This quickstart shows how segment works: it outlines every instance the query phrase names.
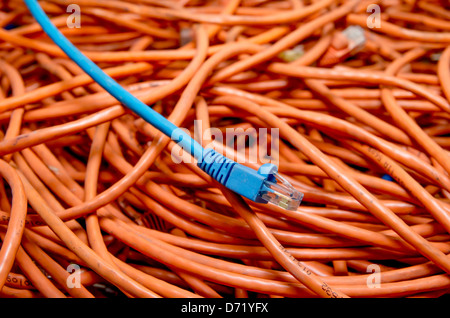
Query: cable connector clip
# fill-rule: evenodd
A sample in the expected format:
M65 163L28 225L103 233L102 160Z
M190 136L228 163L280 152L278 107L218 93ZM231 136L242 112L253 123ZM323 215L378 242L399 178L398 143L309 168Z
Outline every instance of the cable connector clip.
M278 166L269 163L261 166L258 171L235 162L218 153L212 149L206 149L203 155L202 160L198 162L198 166L216 180L229 189L239 194L248 199L258 203L271 203L288 210L297 210L303 198L303 194L297 190L284 178L278 174Z
M351 25L341 32L336 33L333 38L331 45L320 60L319 65L323 67L333 65L343 61L349 57L356 54L363 49L366 43L366 39L365 32L363 28L357 25Z

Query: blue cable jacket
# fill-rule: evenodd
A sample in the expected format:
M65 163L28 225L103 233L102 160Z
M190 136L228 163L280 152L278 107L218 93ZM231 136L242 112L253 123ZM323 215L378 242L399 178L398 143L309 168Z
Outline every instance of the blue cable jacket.
M45 32L53 41L71 59L97 83L122 104L169 137L198 160L198 166L216 180L224 185L229 189L251 200L261 203L268 203L267 199L261 196L269 190L281 197L285 197L283 193L277 193L267 188L266 183L269 176L235 162L216 152L212 149L205 149L182 129L178 127L127 91L73 45L51 22L36 0L24 0L29 10ZM274 203L285 208L296 210L301 201L302 195L296 195L291 201L297 204L292 207L285 202L286 198L281 201L277 198Z
M149 123L173 140L197 159L201 160L203 152L203 147L181 129L134 96L125 89L74 46L52 23L49 19L36 0L24 0L30 12L41 26L44 31L53 41L57 45L64 51L67 56L71 59L96 82L121 103Z

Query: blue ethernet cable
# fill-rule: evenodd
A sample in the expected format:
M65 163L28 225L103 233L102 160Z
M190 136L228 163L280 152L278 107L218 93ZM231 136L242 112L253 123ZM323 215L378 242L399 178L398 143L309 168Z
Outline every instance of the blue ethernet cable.
M71 59L96 82L101 86L121 103L169 137L173 136L178 138L176 142L185 149L190 149L191 154L197 159L201 158L202 148L199 144L175 125L131 94L82 53L54 26L36 0L24 0L31 13L40 25L44 31L65 53Z
M191 154L197 161L199 167L217 181L229 189L255 202L262 203L271 203L289 210L296 210L304 195L288 184L290 183L277 173L278 167L272 164L264 164L257 171L229 159L210 148L205 149L194 139L185 132L130 93L75 47L51 22L36 0L24 0L30 12L45 32L59 48L96 82L123 105L152 125L174 141L183 149Z

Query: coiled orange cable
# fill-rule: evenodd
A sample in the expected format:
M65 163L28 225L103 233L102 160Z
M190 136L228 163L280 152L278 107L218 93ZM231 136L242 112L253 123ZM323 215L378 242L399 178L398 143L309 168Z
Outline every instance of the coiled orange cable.
M450 10L439 1L237 0L192 1L188 0L79 0L81 28L69 27L66 1L51 0L40 3L62 33L111 76L150 107L190 132L196 140L254 169L270 159L276 161L280 174L305 196L297 211L246 201L212 181L178 145L117 103L49 40L19 0L9 0L1 3L0 20L0 156L0 296L23 298L89 298L102 297L163 298L441 297L450 291L450 114ZM353 48L349 29L364 40ZM376 4L381 15L372 16L367 6ZM367 19L379 19L379 27L370 26Z

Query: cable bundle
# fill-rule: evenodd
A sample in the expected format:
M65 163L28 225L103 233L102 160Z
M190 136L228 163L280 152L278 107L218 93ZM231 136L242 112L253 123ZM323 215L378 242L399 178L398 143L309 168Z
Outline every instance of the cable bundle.
M288 203L266 204L246 199L211 178L179 144L111 96L48 38L20 0L10 0L3 3L0 29L1 111L0 172L4 180L0 186L0 296L5 297L163 297L167 298L218 297L254 298L281 297L440 297L450 289L450 244L449 111L450 89L449 8L439 1L301 1L231 0L227 1L89 0L74 1L80 8L81 28L69 26L66 0L41 1L40 5L64 36L133 96L201 144L215 147L216 152L256 170L270 160L278 164L278 176L303 194L301 206L291 210ZM216 139L234 128L233 138ZM245 151L234 148L241 141Z

